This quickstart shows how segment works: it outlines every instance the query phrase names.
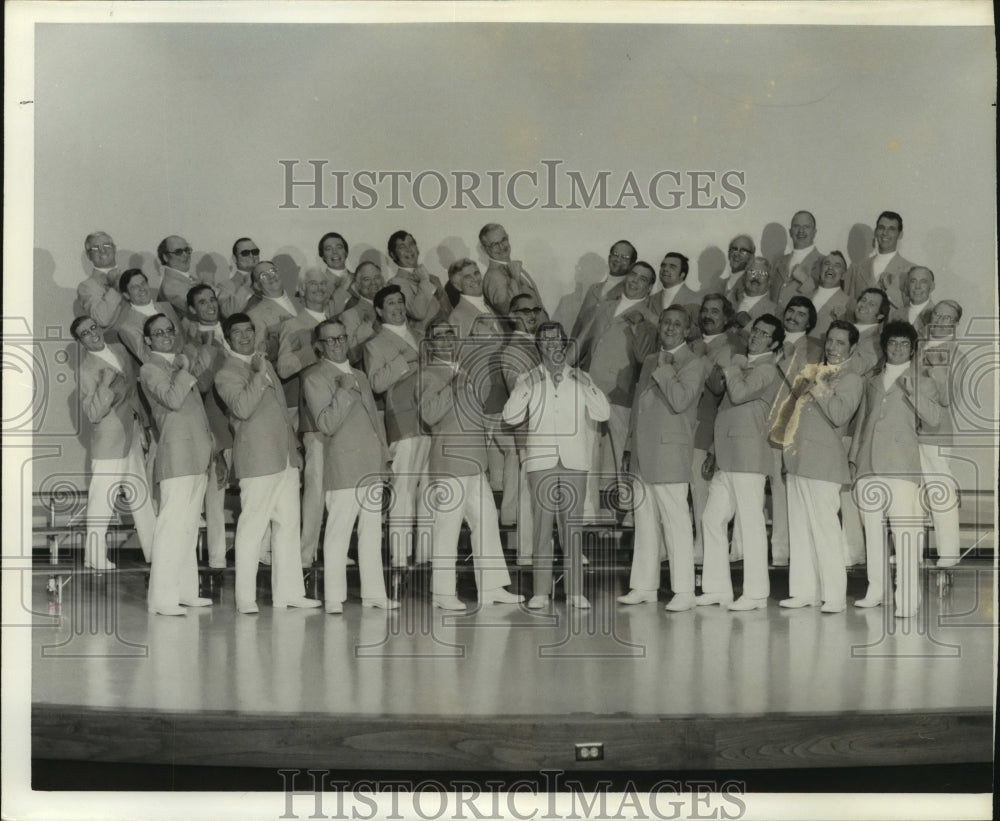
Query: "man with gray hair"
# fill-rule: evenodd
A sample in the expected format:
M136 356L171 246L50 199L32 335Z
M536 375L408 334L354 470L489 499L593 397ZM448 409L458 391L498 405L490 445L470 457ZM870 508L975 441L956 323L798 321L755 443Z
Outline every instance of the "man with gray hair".
M102 231L97 231L86 236L84 246L85 252L92 267L90 276L78 285L77 293L82 312L88 315L102 328L108 328L114 325L122 308L122 296L117 287L120 274L116 260L116 245L111 236Z
M501 316L508 316L511 299L518 294L527 293L535 297L541 307L542 301L535 282L522 265L521 260L512 260L509 237L504 227L497 223L488 223L479 231L479 242L489 258L489 264L483 279L483 294L486 302L492 311Z

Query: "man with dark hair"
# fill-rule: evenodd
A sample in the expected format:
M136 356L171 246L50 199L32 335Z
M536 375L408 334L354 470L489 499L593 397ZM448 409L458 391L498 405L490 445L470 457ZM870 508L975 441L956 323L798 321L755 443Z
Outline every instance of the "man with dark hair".
M228 410L234 435L233 454L233 472L240 485L241 507L235 538L236 568L236 606L239 613L250 614L260 612L256 600L256 579L262 540L270 524L272 539L271 589L274 607L318 607L320 602L305 597L300 551L299 470L302 464L295 433L277 374L264 354L256 348L256 331L250 315L238 313L227 318L222 327L229 346L229 354L214 378L216 391Z
M703 298L699 312L700 338L691 343L692 351L705 359L706 379L698 401L693 442L691 484L692 506L695 531L694 561L699 565L703 559L702 517L709 492L709 480L705 475L705 466L710 454L714 454L714 427L718 407L722 397L722 382L713 382L710 377L715 367L724 368L729 365L734 354L740 351L744 345L739 336L730 330L735 314L732 305L723 293L709 293ZM713 392L713 384L720 393Z
M816 268L821 256L815 245L817 226L815 218L811 212L803 210L793 214L789 228L789 235L792 241L792 250L773 261L771 284L771 299L777 306L785 305L792 296L798 295L811 297L819 282L818 272Z
M697 605L719 604L734 610L765 609L769 592L766 528L764 518L764 484L772 459L767 439L767 415L781 376L775 364L774 352L780 349L784 335L781 320L767 313L757 319L752 326L746 355L735 355L728 366L714 368L710 378L715 384L714 392L724 394L715 420L715 459L718 469L712 479L703 518L704 559L702 593L696 600ZM734 603L729 564L728 524L733 517L743 551L744 572L742 596Z
M116 330L121 341L140 365L147 360L149 353L144 343L143 326L150 317L158 313L166 315L180 332L181 326L173 307L167 302L154 303L146 275L139 269L128 269L119 278L117 285L123 300L116 326ZM178 332L174 338L172 351L177 354L183 349L184 335Z
M363 606L395 609L399 604L386 596L382 562L382 480L389 456L384 434L367 376L347 363L348 339L344 325L335 319L327 319L318 324L312 331L318 361L303 372L304 413L315 430L321 446L320 479L328 515L324 544L325 610L331 614L341 613L347 596L347 554L355 521L358 525L358 563Z
M877 288L867 288L859 296L853 310L853 324L857 327L860 336L857 350L855 355L864 361L867 367L860 372L866 376L881 365L882 354L880 344L881 331L891 312L891 305L885 292Z
M582 330L590 321L601 300L615 300L620 296L624 286L624 277L630 268L637 260L637 251L633 244L627 240L622 239L614 243L609 250L608 261L608 272L603 279L588 288L572 329L571 336L577 339Z
M661 261L659 269L659 281L662 289L651 294L649 307L657 314L674 304L680 304L687 310L691 320L690 327L692 334L696 336L700 299L699 294L688 287L687 283L690 267L689 258L677 251L668 251Z
M630 417L630 430L624 469L626 473L635 473L635 541L629 592L617 599L621 604L656 602L660 579L660 543L665 540L669 558L671 586L674 596L666 606L668 611L683 611L695 607L693 528L687 500L691 473L694 420L697 404L706 376L705 360L691 351L686 342L691 318L684 306L676 304L662 310L658 327L659 351L652 353L644 360Z
M443 321L433 321L428 329L426 362L421 365L419 396L421 418L431 432L429 467L433 477L430 491L435 497L458 500L458 504L439 506L434 512L432 564L432 597L434 606L445 610L464 611L467 606L457 596L455 567L460 529L463 519L469 523L477 592L482 603L520 603L524 598L505 589L510 582L500 542L497 512L491 489L486 479L488 431L498 426L501 419L488 411L465 366L459 359L457 328Z
M817 322L817 312L811 300L802 296L796 296L789 300L782 315L784 337L782 345L777 349L776 362L781 377L768 420L770 429L769 437L772 448L772 468L769 474L772 515L771 546L772 562L775 566L787 566L789 559L789 541L786 490L782 457L787 419L781 412L796 377L806 364L815 364L822 360L823 342L808 335Z
M374 297L386 284L380 267L372 262L366 261L359 264L355 273L355 289L357 293L357 299L351 307L344 310L338 317L343 324L348 334L348 357L353 367L359 367L363 360L363 345L377 333L378 319L375 312Z
M841 613L846 607L847 582L840 525L837 514L840 507L841 486L851 482L843 436L861 401L864 388L863 378L847 364L854 353L859 337L857 329L845 320L833 320L826 335L824 364L808 364L800 372L786 401L791 407L784 451L788 505L789 530L797 535L790 543L789 598L780 602L781 607L794 608L822 604L822 612Z
M318 253L320 260L318 271L323 274L329 285L329 303L326 307L327 316L336 316L343 312L354 297L354 275L347 267L349 248L347 240L339 232L328 232L321 237L318 244Z
M384 395L386 436L392 458L393 501L388 516L388 527L391 564L394 568L405 567L411 556L415 564L430 561L430 545L421 536L424 532L419 526L426 518L420 486L428 464L430 441L421 431L417 400L417 381L420 343L424 333L416 325L408 321L404 294L398 285L387 285L375 294L373 304L382 329L364 345L365 370L376 395ZM418 525L418 534L414 533L415 517Z
M452 309L440 278L429 272L423 264L419 262L419 249L413 236L405 231L401 230L393 233L388 242L389 257L397 267L397 275L388 282L400 287L405 298L408 318L423 331L434 318L448 315Z
M524 268L521 261L512 259L509 237L504 227L497 223L488 223L479 231L479 242L490 261L483 279L483 295L486 303L497 315L506 317L509 312L510 300L518 293L530 293L538 300L539 305L543 305L536 283Z
M90 316L102 329L114 326L122 307L121 295L117 287L119 275L116 258L117 252L114 240L106 232L98 231L87 235L84 245L85 253L92 267L90 275L80 283L77 289L78 299L83 312Z
M855 495L864 525L867 559L868 589L864 598L856 601L855 606L864 608L882 605L886 557L884 523L886 517L894 535L896 555L895 615L899 618L914 617L919 607L919 565L923 549L922 513L919 498L921 475L918 430L922 425L938 426L942 411L936 382L916 367L914 361L918 337L912 325L901 320L887 323L881 335L881 345L886 362L883 369L869 378L859 414L856 434L849 456L856 479Z
M151 558L156 521L143 462L142 445L146 416L138 396L136 367L123 346L117 343L105 344L100 324L89 315L75 317L69 331L83 351L77 375L81 409L90 423L88 447L91 474L88 487L86 517L87 524L84 566L97 570L110 570L116 567L107 557L106 530L113 516L112 501L117 495L115 488L128 482L133 486L126 496L131 507L139 542L147 561Z
M218 285L217 291L220 309L225 316L245 310L261 298L254 293L252 282L252 270L260 260L260 249L250 237L241 237L234 242L232 249L232 276Z
M843 289L855 300L865 290L876 286L886 292L893 308L903 308L906 304L906 277L913 264L898 253L897 246L903 232L903 221L901 216L893 211L883 211L877 218L874 234L875 249L872 254L851 265L846 274Z
M139 371L142 387L150 404L158 433L154 480L159 484L160 506L153 542L147 607L150 613L183 616L186 612L182 606L211 606L211 599L198 596L197 547L200 513L203 508L208 469L212 453L212 437L195 376L190 371L189 361L185 354L172 353L173 341L179 330L170 318L158 313L145 321L144 336L151 355Z

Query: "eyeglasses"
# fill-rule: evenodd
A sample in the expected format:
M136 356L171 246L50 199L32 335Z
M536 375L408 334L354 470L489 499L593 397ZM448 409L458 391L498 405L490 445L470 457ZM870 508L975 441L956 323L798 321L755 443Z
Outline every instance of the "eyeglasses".
M743 248L735 246L729 246L729 252L732 253L734 252L743 255L749 255L755 252L751 249Z
M340 344L345 342L348 340L348 336L345 334L340 335L336 336L320 337L320 341L326 343Z
M773 337L773 331L765 328L753 328L750 332L750 337L762 337L770 339Z
M115 243L103 243L96 245L92 245L88 248L88 252L99 251L108 252L115 249Z
M167 251L168 255L188 255L192 254L192 247L183 247L177 249L169 250Z
M171 336L175 335L176 331L175 327L171 325L170 327L151 331L150 336L154 338L161 338L167 336Z
M891 339L887 341L886 346L888 348L909 349L911 346L911 342L907 339Z
M748 280L761 281L769 278L769 273L765 271L754 270L750 270L746 272L746 276Z
M78 329L76 334L80 337L91 336L96 337L100 337L101 333L96 324L85 329Z
M613 252L609 254L609 258L613 258L622 261L630 262L632 258L630 254L623 254Z
M279 279L280 277L279 273L273 269L267 269L262 271L258 275L259 279L264 280L270 280Z
M544 309L540 307L526 307L512 310L512 313L519 314L531 314L538 315L544 313Z
M431 337L432 340L439 340L443 339L456 338L455 332L450 330L438 332Z
M487 247L492 248L496 247L501 246L509 241L509 236L505 236L487 244Z
M243 258L247 258L260 255L259 249L256 248L252 249L245 249L238 252L238 255Z

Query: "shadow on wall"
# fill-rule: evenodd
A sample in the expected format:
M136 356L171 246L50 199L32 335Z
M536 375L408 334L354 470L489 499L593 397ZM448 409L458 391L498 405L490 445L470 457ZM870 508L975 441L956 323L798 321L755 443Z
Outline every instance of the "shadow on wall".
M573 327L584 300L587 292L591 286L601 281L607 272L607 260L596 253L590 252L579 258L574 269L574 289L559 300L552 314L552 319L561 323L568 332Z
M696 264L701 292L710 293L719 291L721 283L719 278L728 261L725 252L717 246L709 246L700 253Z
M758 255L770 260L774 260L784 255L788 244L788 234L785 226L775 222L771 222L766 224L762 232Z
M848 233L847 252L851 264L856 264L865 258L872 252L873 248L874 233L870 225L855 223Z

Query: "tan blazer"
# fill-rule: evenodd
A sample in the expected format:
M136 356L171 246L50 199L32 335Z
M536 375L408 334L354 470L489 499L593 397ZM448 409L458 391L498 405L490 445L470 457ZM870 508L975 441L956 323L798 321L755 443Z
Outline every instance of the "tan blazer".
M294 467L301 467L302 461L278 376L268 361L262 371L254 372L248 364L233 355L228 355L214 377L216 390L228 413L234 437L233 450L233 470L237 479L275 474L284 471L289 464Z
M845 484L851 481L847 455L843 437L860 404L864 388L864 379L844 364L843 366L807 365L796 378L787 401L793 405L786 433L787 442L784 448L784 464L789 474Z
M584 300L573 326L571 334L572 338L578 338L582 332L590 323L600 303L607 301L616 301L621 295L624 289L624 275L616 279L606 293L601 295L600 290L606 283L600 282L589 287L585 295Z
M893 308L890 313L890 321L900 320L911 323L917 331L918 335L922 336L926 335L931 316L935 303L933 300L929 300L924 309L919 312L915 320L911 321L909 317L909 311L910 307L908 304L897 308Z
M228 416L215 388L214 382L215 376L226 360L227 356L220 342L214 341L212 333L197 333L194 340L189 340L183 351L189 357L191 373L197 378L198 389L201 394L213 439L214 450L218 452L232 447L233 439Z
M658 317L650 309L648 298L621 315L613 316L619 302L601 302L588 327L584 329L580 339L579 366L590 374L596 384L607 396L611 404L631 408L640 367L646 356L656 348ZM642 322L634 327L626 318L627 314L637 314L642 318Z
M790 298L797 295L802 295L810 298L819 284L819 276L818 263L823 256L815 247L793 271L789 268L792 256L792 251L772 260L772 273L770 281L770 298L779 308L785 306Z
M706 377L703 389L698 400L696 415L696 427L694 437L694 447L703 450L711 450L714 439L714 425L718 407L724 392L724 385L712 379L713 369L717 365L723 368L729 364L733 356L740 351L743 345L738 335L732 332L726 332L716 336L707 344L700 338L689 343L693 352L704 359Z
M467 371L460 369L456 375L451 365L441 364L422 364L419 383L420 416L431 433L429 468L432 473L443 475L472 476L485 472L487 468L487 424L499 424L499 417L487 418L482 399L471 382Z
M114 325L124 302L122 296L117 287L120 273L116 267L106 275L95 271L86 279L78 285L77 294L82 310L94 320L101 328L108 328Z
M254 294L250 275L239 271L234 271L231 277L225 280L215 288L222 316L228 316L233 313L244 312L247 308L251 298Z
M781 379L773 354L765 354L751 364L745 355L736 354L724 370L725 390L715 421L714 442L716 460L719 468L726 471L765 474L770 472L773 460L767 437L768 427L768 412Z
M853 306L851 298L842 290L838 289L817 312L817 323L807 336L823 340L830 325L834 320L843 320L852 314Z
M178 368L176 359L173 364L157 353L151 353L147 362L140 367L140 379L154 416L158 432L154 473L155 481L191 475L199 475L206 472L213 452L213 443L208 421L195 376L189 371Z
M536 284L530 274L522 268L516 278L511 265L495 261L491 259L483 279L483 293L486 303L494 313L501 317L509 316L509 309L511 300L520 293L531 294L537 301L539 306L544 306Z
M905 297L908 272L915 264L904 258L897 252L890 261L876 283L872 269L874 257L866 256L848 268L842 285L843 289L855 302L864 290L877 286L887 292L892 308L903 307L907 301Z
M162 266L161 271L162 278L156 301L161 302L169 302L179 317L186 317L189 313L186 299L188 291L193 287L204 282L195 272L189 272L187 276L167 266Z
M423 284L412 272L401 270L386 284L399 286L404 294L407 314L412 323L424 331L434 318L447 316L452 309L441 281L436 275L428 274L428 285Z
M794 407L784 404L799 373L806 365L821 362L824 354L824 344L819 340L806 334L793 343L785 342L780 356L775 360L781 378L778 385L768 420L770 432L769 439L777 447L783 447L790 410Z
M385 429L389 443L420 435L421 431L417 399L417 363L419 359L419 345L423 335L420 329L411 325L410 330L418 344L418 349L412 349L400 336L385 328L364 345L365 370L371 382L372 390L377 394L385 394Z
M123 301L122 309L119 315L115 328L121 341L139 364L146 362L150 354L144 339L143 328L148 317L138 311L127 301ZM158 313L162 313L172 321L176 330L172 352L179 353L183 350L185 335L185 330L173 308L168 302L157 302L153 304Z
M705 360L684 346L675 354L673 364L661 363L661 352L650 354L643 363L630 419L630 438L626 449L632 453L632 468L647 483L690 483L698 400L705 382L706 370Z
M373 304L367 300L359 299L353 306L343 311L338 318L345 327L348 338L349 351L348 356L350 363L357 368L363 361L364 352L363 347L366 342L377 334L381 328Z
M508 339L505 326L495 314L479 312L468 300L461 298L449 315L448 322L457 327L459 336L463 341L459 353L459 358L470 373L477 373L476 390L483 400L487 413L500 414L510 393L504 381L500 362L501 352Z
M323 489L329 491L360 487L381 482L389 457L382 425L379 421L369 381L362 371L353 368L350 375L344 373L328 360L321 359L303 371L302 378L304 399L318 431L323 435L324 461Z
M911 363L908 371L916 386L912 399L906 396L897 379L886 392L883 385L883 371L876 372L868 378L849 458L856 465L858 477L874 474L907 478L916 483L920 483L921 471L918 446L918 433L923 425L935 426L940 423L942 412L937 383Z
M137 374L135 364L123 346L117 343L110 343L106 346L113 352L122 366L122 371L118 372L102 359L88 351L84 353L79 366L78 379L81 407L91 426L89 453L91 459L121 459L128 454L144 416L137 390ZM116 376L109 386L101 386L101 376L104 371L110 371Z
M965 372L969 365L968 361L962 356L962 350L955 340L947 340L929 349L930 340L922 340L919 345L916 359L920 373L934 381L937 387L938 399L942 409L938 424L922 423L918 432L918 438L921 444L931 444L941 446L952 446L954 442L956 401L962 401L962 393L959 387L967 376Z

